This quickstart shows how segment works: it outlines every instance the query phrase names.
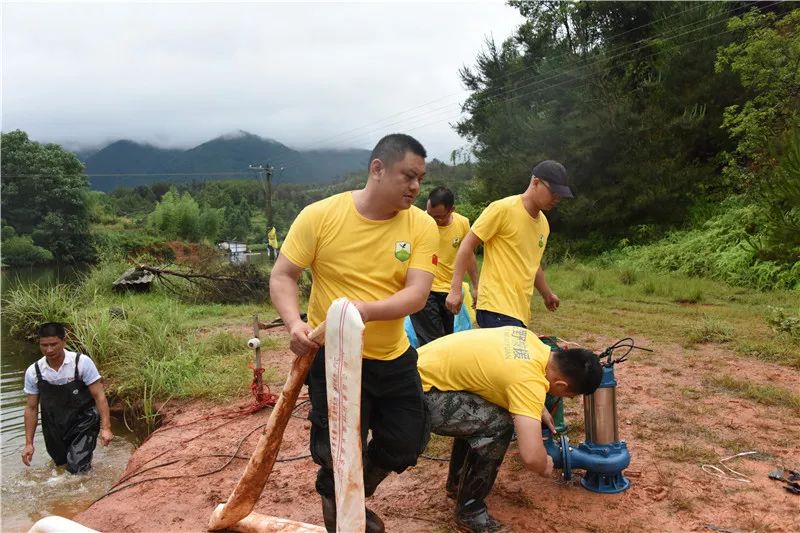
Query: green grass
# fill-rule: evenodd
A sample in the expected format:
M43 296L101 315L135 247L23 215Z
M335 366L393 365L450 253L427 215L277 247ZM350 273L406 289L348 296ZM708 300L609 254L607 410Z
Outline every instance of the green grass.
M684 444L666 447L660 450L660 455L665 458L675 462L685 462L701 464L704 463L714 463L718 458L717 454L705 447L696 443Z
M563 264L546 267L548 285L560 296L561 306L554 314L546 310L538 293L534 294L530 327L534 332L571 339L599 336L606 338L620 338L630 336L657 344L672 343L682 346L690 346L702 343L725 343L726 347L741 355L761 360L800 368L800 338L793 334L791 317L797 315L796 309L800 309L800 292L791 290L765 291L730 286L720 282L672 274L638 271L634 275L636 281L630 284L627 269L573 264ZM774 311L776 303L789 310L780 315ZM640 352L636 357L643 361L649 356Z
M142 294L117 294L110 290L110 284L127 266L123 263L111 261L93 269L75 285L56 285L43 290L35 284L11 291L4 305L4 319L16 336L29 336L35 333L35 325L45 321L61 321L69 326L68 346L88 354L96 361L109 387L109 393L123 401L151 430L156 419L158 406L174 398L202 398L223 400L247 391L253 374L248 366L253 358L253 351L246 346L253 315L258 314L261 321L271 320L276 314L270 307L252 305L192 304L180 301L157 285L151 292ZM265 338L263 346L268 349L281 343L281 339ZM265 381L270 381L275 375L269 368L265 374Z
M708 383L713 386L740 397L752 400L767 406L787 406L795 410L800 411L800 395L795 394L788 390L781 387L769 384L763 384L755 383L749 380L743 380L728 376L721 376L709 379Z

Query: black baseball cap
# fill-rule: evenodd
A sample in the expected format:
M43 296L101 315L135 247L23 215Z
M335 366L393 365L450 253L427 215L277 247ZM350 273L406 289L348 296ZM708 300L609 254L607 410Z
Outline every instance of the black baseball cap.
M534 167L532 172L533 176L547 182L551 191L559 196L563 198L573 198L574 196L568 184L568 178L566 168L560 163L553 160L546 160L541 162Z

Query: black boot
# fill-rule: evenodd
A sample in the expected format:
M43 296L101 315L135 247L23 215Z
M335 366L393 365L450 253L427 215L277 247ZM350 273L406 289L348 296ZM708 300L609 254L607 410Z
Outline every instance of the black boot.
M510 531L507 527L490 515L485 507L483 509L470 513L457 514L456 519L457 530L467 533L501 533Z
M334 496L327 496L321 495L324 524L328 533L336 533L336 505ZM384 524L380 517L372 511L366 508L366 524L365 533L384 533L385 529Z
M456 499L459 485L462 475L464 465L469 447L469 445L466 440L459 438L454 438L450 458L448 475L446 485L446 496L451 499Z
M502 524L489 515L484 501L493 486L503 458L497 459L481 457L475 450L469 449L466 455L456 499L456 524L460 530L472 533L494 533L508 530Z

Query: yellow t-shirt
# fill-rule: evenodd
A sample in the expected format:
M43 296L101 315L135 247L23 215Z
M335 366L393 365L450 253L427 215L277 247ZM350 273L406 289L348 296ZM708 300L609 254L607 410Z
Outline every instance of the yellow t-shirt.
M438 259L432 287L432 292L440 292L449 293L453 276L456 254L460 244L464 237L470 229L469 221L466 217L454 212L450 224L446 226L437 226L439 232Z
M549 234L549 224L544 213L540 212L537 218L532 218L523 205L521 195L501 199L490 204L482 213L471 228L473 232L484 244L484 260L480 276L477 309L497 312L519 319L525 324L529 324L531 302L534 286L535 275L539 267Z
M383 300L404 288L408 269L413 268L433 273L437 242L436 224L432 218L416 207L401 211L389 220L375 221L364 218L356 209L351 192L345 192L312 204L303 209L291 226L280 253L299 267L312 269L312 287L308 307L308 323L313 327L324 321L330 304L337 298L346 297L352 300L371 301ZM365 325L363 357L367 359L391 360L403 354L409 345L403 326L403 316L391 321L372 321Z
M271 247L275 249L277 249L279 246L278 247L277 234L276 230L273 226L268 233L268 242Z
M544 375L551 349L538 339L535 334L524 328L507 326L505 327L469 330L441 337L419 348L418 368L421 378L423 389L426 393L433 387L441 391L465 391L473 393L488 401L506 409L513 414L523 415L540 420L549 384Z

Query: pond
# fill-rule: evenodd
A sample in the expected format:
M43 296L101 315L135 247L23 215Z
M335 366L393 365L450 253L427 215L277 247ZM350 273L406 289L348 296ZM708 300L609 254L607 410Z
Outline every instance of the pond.
M70 518L85 509L112 486L123 472L135 445L135 436L121 422L111 418L115 438L108 447L98 445L94 457L92 471L86 475L71 475L62 467L57 469L46 452L40 424L37 428L34 443L35 450L31 467L26 467L20 459L25 444L23 415L26 397L23 391L23 381L26 368L40 357L38 345L12 338L8 333L7 324L2 323L2 341L0 393L2 400L0 404L2 452L2 486L0 490L3 532L26 531L37 519L54 514ZM27 284L46 284L74 282L79 274L73 269L61 270L49 269L18 269L2 271L2 291L3 297L15 287Z

